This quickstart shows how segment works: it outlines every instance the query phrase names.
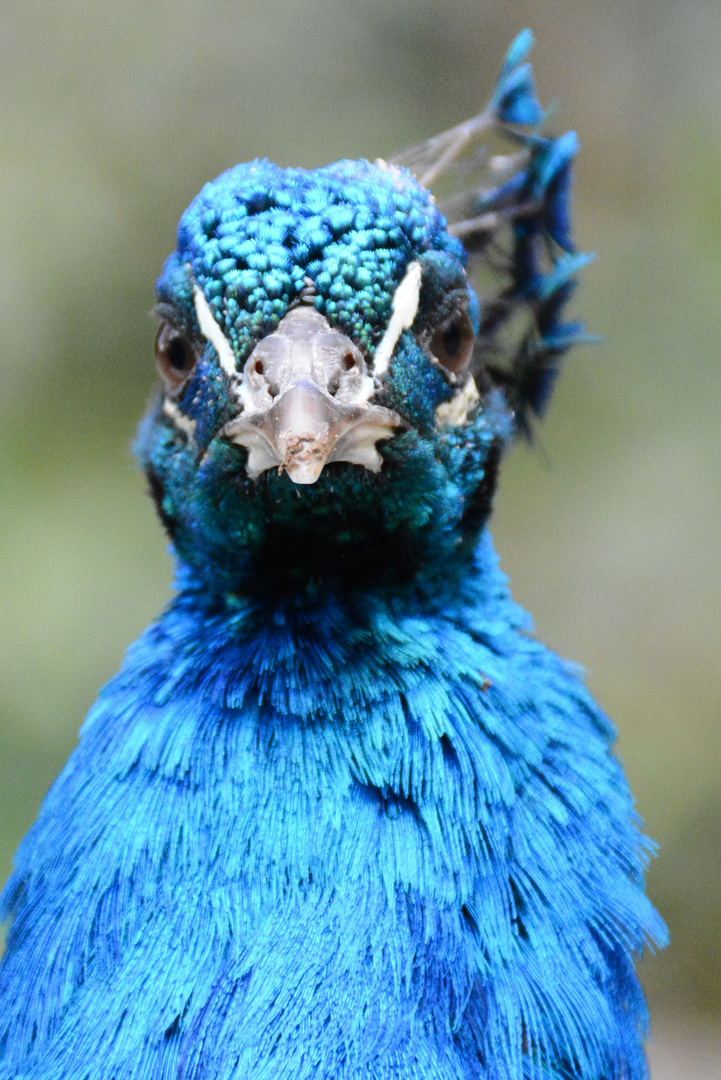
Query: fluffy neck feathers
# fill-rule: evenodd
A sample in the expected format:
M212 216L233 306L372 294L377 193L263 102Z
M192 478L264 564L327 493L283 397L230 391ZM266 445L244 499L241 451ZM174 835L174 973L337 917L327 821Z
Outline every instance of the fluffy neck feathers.
M660 927L638 886L643 858L624 781L607 748L613 732L570 669L525 634L485 536L476 555L476 570L443 609L436 597L371 595L350 605L324 597L314 605L214 599L185 574L178 599L130 650L122 671L106 688L86 721L80 745L56 783L23 847L4 904L15 913L6 980L19 999L6 1015L35 1017L33 1032L18 1023L8 1032L7 1062L32 1044L37 1076L72 1076L130 1075L147 1080L276 1073L348 1077L370 1059L388 1063L381 1075L475 1076L480 1056L488 1075L546 1077L552 1060L563 1075L619 1077L608 1048L623 1048L624 1078L644 1075L636 1030L646 1022L635 979L620 941L634 948ZM20 943L30 929L38 945L33 988L44 1008L30 1006ZM59 910L65 939L73 942L71 966L56 968L53 958ZM55 1072L43 1053L51 1032L57 1061L74 1062L71 1072ZM316 1031L318 1059L310 1072L302 1031Z

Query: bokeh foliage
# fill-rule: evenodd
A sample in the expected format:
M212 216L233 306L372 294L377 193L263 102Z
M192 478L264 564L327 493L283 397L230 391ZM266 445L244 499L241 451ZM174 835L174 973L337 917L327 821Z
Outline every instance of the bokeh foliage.
M649 830L662 847L650 874L651 891L672 929L673 946L643 969L653 1008L721 1013L721 674L721 575L718 564L721 493L719 341L721 334L721 99L717 60L721 9L714 0L631 0L611 6L588 0L282 0L127 0L119 6L97 0L5 0L0 17L0 323L4 329L0 361L0 876L74 742L78 726L99 685L117 668L123 649L167 600L170 572L163 541L128 451L132 430L152 387L152 283L172 245L176 218L203 182L237 161L264 154L282 164L317 165L342 157L388 155L475 112L487 97L506 46L523 25L533 26L538 43L533 57L541 100L559 99L558 127L576 127L583 143L576 184L579 245L599 252L576 305L605 344L573 354L534 452L518 447L508 461L497 505L495 538L518 599L534 613L541 638L587 667L590 685L621 729L619 746Z

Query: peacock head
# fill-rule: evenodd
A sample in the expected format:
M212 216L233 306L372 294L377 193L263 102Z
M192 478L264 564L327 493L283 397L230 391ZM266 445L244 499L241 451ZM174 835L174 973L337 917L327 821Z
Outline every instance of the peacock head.
M510 429L508 414L497 394L480 394L471 368L480 309L466 278L464 248L449 232L431 197L404 168L347 161L313 171L285 169L260 161L234 168L203 188L181 219L177 246L157 284L159 330L155 348L163 386L142 427L138 450L164 522L181 558L202 571L237 580L296 567L299 573L347 572L361 578L370 568L408 570L463 543L479 529L489 507L498 452Z
M532 121L530 74L521 62L530 40L514 45L501 75L509 87L476 119L391 162L345 161L310 171L258 161L234 167L204 187L180 219L177 247L157 283L157 361L163 384L142 425L136 446L162 519L181 560L223 589L264 588L281 579L392 579L464 564L489 514L501 451L528 410L543 404L559 357L579 330L557 322L579 260L556 258L567 222L568 167L576 144L513 133L522 150L495 160L501 183L453 196L456 225L450 228L426 185L477 134ZM519 312L531 313L530 330L515 348L510 371L499 370L500 329ZM468 253L484 255L485 269L497 278L496 294L479 302L466 277ZM503 252L499 232L504 226L510 246ZM543 251L551 259L548 274L541 265Z

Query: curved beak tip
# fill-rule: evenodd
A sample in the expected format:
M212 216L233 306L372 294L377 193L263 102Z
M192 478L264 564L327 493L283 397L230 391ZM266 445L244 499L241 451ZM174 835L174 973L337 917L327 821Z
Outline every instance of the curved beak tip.
M315 483L319 477L328 459L332 446L327 446L327 441L308 435L291 434L282 440L282 456L278 471L279 475L285 472L293 483L307 485Z
M315 483L319 477L323 468L323 464L319 465L303 463L294 463L287 467L279 466L278 470L279 474L285 471L292 482L297 485L311 485Z

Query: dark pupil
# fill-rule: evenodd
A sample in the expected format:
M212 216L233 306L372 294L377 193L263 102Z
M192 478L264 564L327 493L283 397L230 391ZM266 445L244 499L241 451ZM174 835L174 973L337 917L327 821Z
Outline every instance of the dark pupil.
M171 339L167 346L167 358L170 366L180 372L184 371L188 365L188 348L181 337L176 337Z
M443 343L448 356L452 358L457 354L461 346L461 329L456 321L443 331Z

